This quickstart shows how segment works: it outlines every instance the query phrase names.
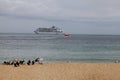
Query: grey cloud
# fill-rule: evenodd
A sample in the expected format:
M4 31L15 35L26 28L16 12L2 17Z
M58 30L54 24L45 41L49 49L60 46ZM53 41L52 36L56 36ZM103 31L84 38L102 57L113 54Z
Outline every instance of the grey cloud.
M55 24L59 26L63 26L64 29L69 32L69 31L75 33L111 33L113 29L114 31L112 32L116 33L119 32L120 13L120 1L118 0L0 0L0 32L2 31L6 31L6 29L15 29L15 31L20 30L21 30L20 33L24 28L24 32L27 32L28 28L29 27L29 31L31 31L30 29L34 29L31 26L37 26L33 24L41 25L50 26L53 24ZM76 30L73 31L73 30L75 26ZM96 31L99 30L98 32ZM26 27L27 25L28 27ZM37 27L33 27L35 28ZM11 31L12 33L12 30Z
M89 18L93 17L94 18L101 18L102 20L103 16L105 18L109 18L109 17L111 18L115 16L120 16L120 12L119 10L120 6L118 5L120 2L120 1L116 0L111 0L107 1L101 0L71 0L72 1L64 0L34 0L35 1L31 0L0 0L0 13L4 13L20 16L26 16L43 17L53 17L57 19L60 19L66 17L64 18L71 19L69 18L76 19L78 17L82 17Z
M54 2L52 5L51 1L52 3L52 0L44 0L46 1L40 0L36 0L35 2L31 2L34 0L5 0L3 1L4 0L0 1L0 3L3 5L0 5L1 8L0 9L5 12L8 12L13 14L24 15L39 15L43 16L44 15L48 15L54 12L55 12L55 10L51 8L55 7L54 6Z

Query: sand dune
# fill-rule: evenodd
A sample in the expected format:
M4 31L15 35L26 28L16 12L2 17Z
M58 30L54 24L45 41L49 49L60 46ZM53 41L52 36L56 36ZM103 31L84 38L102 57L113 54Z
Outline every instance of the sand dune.
M0 80L120 80L120 64L118 63L68 63L62 62L58 62L56 63L46 63L42 65L37 64L35 65L29 65L31 66L25 65L21 65L20 67L16 67L9 65L2 65L1 63L0 68Z

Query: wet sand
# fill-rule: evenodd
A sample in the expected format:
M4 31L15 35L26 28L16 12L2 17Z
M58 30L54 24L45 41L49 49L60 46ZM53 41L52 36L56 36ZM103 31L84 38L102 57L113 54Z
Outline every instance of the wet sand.
M29 65L20 65L20 67L15 67L11 65L5 65L1 64L0 67L0 80L120 80L120 64L118 63L74 63L70 62L72 63L61 62L57 62L55 63L46 63L42 65L38 64L27 66Z

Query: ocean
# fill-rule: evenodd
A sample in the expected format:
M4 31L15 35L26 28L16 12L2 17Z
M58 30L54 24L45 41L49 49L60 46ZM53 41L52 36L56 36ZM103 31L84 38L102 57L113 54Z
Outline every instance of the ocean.
M31 59L31 60L36 58L40 57L44 58L45 61L50 62L55 62L60 61L64 62L68 61L75 62L113 62L116 60L120 60L120 35L90 35L76 34L72 34L68 37L64 37L63 35L38 35L30 33L0 33L0 63L1 63L6 60L12 60L16 58L28 60Z

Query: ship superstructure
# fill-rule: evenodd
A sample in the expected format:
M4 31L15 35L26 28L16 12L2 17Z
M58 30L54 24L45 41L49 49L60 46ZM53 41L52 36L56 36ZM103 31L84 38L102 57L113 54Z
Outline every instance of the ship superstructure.
M59 34L63 32L60 28L53 26L49 28L37 28L34 32L37 34Z

